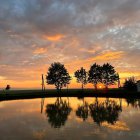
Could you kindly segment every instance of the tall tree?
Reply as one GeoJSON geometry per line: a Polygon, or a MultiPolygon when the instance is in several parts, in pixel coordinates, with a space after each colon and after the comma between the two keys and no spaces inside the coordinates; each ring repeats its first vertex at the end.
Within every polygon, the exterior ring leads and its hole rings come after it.
{"type": "Polygon", "coordinates": [[[82,83],[82,91],[83,89],[85,84],[87,84],[87,79],[88,81],[87,76],[87,72],[86,71],[82,66],[81,69],[76,71],[74,74],[76,78],[78,83],[82,83]]]}
{"type": "Polygon", "coordinates": [[[90,84],[91,82],[94,86],[96,91],[97,89],[97,85],[100,81],[101,83],[101,66],[95,63],[90,67],[90,69],[88,73],[88,80],[90,84]]]}
{"type": "Polygon", "coordinates": [[[54,62],[56,63],[51,64],[50,68],[49,66],[48,72],[46,77],[47,83],[51,85],[55,85],[55,86],[57,90],[57,91],[61,91],[62,88],[67,86],[68,83],[69,85],[69,83],[71,79],[71,78],[67,70],[64,65],[58,62],[54,62]]]}
{"type": "Polygon", "coordinates": [[[111,85],[115,84],[115,81],[116,83],[119,79],[119,76],[116,72],[113,66],[108,63],[105,64],[104,63],[101,69],[101,77],[102,81],[101,79],[102,83],[106,86],[107,89],[109,85],[111,85]]]}

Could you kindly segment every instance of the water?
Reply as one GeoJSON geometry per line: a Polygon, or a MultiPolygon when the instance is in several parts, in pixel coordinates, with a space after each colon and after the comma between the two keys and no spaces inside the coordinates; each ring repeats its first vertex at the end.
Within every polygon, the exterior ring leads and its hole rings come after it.
{"type": "Polygon", "coordinates": [[[99,140],[116,140],[120,139],[125,140],[140,140],[140,100],[135,100],[131,99],[127,100],[123,99],[90,98],[79,99],[75,98],[47,98],[45,99],[19,100],[15,101],[4,101],[0,102],[0,140],[48,140],[46,139],[53,140],[85,140],[83,139],[90,140],[94,139],[99,140]]]}

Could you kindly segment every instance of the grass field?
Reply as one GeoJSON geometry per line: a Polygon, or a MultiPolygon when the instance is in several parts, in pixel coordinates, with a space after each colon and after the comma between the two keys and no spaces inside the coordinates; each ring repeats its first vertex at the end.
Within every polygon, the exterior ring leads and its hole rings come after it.
{"type": "Polygon", "coordinates": [[[96,91],[92,89],[84,89],[84,91],[83,91],[80,89],[69,89],[68,91],[65,89],[62,90],[61,93],[56,93],[58,92],[54,89],[50,90],[43,91],[39,90],[16,90],[4,91],[0,91],[0,100],[8,100],[25,99],[33,98],[54,97],[101,97],[118,98],[140,98],[140,92],[132,91],[128,91],[121,89],[109,89],[108,91],[104,90],[100,90],[96,91]]]}

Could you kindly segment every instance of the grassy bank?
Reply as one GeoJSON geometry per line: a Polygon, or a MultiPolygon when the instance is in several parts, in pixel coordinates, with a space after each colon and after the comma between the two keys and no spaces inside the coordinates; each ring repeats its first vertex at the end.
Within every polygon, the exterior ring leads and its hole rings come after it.
{"type": "Polygon", "coordinates": [[[123,90],[119,89],[109,89],[108,91],[102,90],[94,91],[96,90],[90,89],[86,89],[83,91],[80,89],[69,89],[68,91],[64,89],[61,93],[58,94],[56,90],[47,90],[44,92],[43,92],[40,90],[18,90],[4,91],[0,91],[0,100],[8,100],[25,99],[33,98],[54,97],[86,97],[101,97],[118,98],[140,98],[140,92],[136,92],[123,90]]]}

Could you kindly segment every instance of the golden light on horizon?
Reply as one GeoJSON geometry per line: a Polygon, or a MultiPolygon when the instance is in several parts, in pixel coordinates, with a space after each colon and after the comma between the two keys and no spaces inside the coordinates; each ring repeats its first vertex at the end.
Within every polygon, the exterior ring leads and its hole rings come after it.
{"type": "Polygon", "coordinates": [[[101,89],[102,87],[100,84],[99,88],[101,89]]]}

